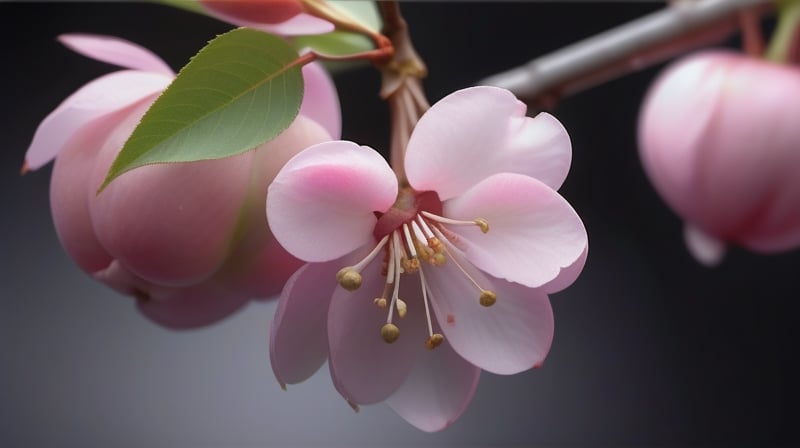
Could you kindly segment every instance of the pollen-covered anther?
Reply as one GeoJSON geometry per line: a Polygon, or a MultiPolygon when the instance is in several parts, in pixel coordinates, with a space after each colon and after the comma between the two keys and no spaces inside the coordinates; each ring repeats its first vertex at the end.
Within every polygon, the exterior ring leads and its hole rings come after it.
{"type": "Polygon", "coordinates": [[[436,237],[432,237],[427,240],[428,247],[429,247],[436,253],[442,253],[444,249],[442,242],[436,237]]]}
{"type": "Polygon", "coordinates": [[[382,327],[380,331],[381,335],[385,342],[392,343],[396,341],[399,337],[400,333],[399,328],[395,325],[391,323],[387,323],[382,327]]]}
{"type": "Polygon", "coordinates": [[[337,282],[345,289],[349,291],[355,291],[360,287],[362,282],[362,278],[361,274],[352,268],[348,266],[339,270],[336,275],[337,282]]]}
{"type": "Polygon", "coordinates": [[[414,273],[418,271],[420,266],[419,260],[417,257],[409,258],[405,257],[401,259],[401,264],[403,268],[405,273],[414,273]]]}
{"type": "Polygon", "coordinates": [[[441,266],[445,264],[447,259],[443,253],[435,253],[431,258],[430,263],[435,266],[441,266]]]}
{"type": "Polygon", "coordinates": [[[428,337],[428,338],[425,342],[425,346],[428,350],[432,350],[437,347],[443,342],[444,338],[442,334],[436,333],[428,337]]]}
{"type": "Polygon", "coordinates": [[[396,307],[400,318],[404,318],[406,316],[407,312],[407,306],[406,302],[398,298],[396,301],[396,307]]]}
{"type": "Polygon", "coordinates": [[[497,299],[496,295],[494,292],[487,290],[482,290],[480,296],[479,301],[481,305],[485,307],[489,307],[495,304],[497,299]]]}
{"type": "Polygon", "coordinates": [[[489,229],[489,226],[488,221],[482,218],[478,218],[474,220],[474,223],[479,227],[483,234],[488,233],[489,229]]]}
{"type": "Polygon", "coordinates": [[[388,302],[386,298],[380,297],[374,299],[374,304],[378,307],[382,309],[383,309],[387,308],[388,304],[388,302]]]}

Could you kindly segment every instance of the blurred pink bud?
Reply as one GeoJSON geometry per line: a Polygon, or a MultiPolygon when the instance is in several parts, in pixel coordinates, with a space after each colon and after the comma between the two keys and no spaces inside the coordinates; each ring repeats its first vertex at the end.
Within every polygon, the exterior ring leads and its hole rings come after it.
{"type": "Polygon", "coordinates": [[[685,221],[685,238],[690,251],[702,263],[713,266],[723,258],[725,245],[736,244],[760,253],[773,253],[800,247],[800,153],[800,68],[780,65],[734,53],[715,51],[688,56],[670,66],[652,86],[642,108],[639,124],[639,142],[641,158],[646,171],[661,196],[685,221]]]}
{"type": "Polygon", "coordinates": [[[302,0],[198,0],[199,4],[206,13],[221,20],[237,26],[244,26],[283,36],[313,35],[331,32],[335,29],[333,24],[325,20],[304,12],[302,0]]]}
{"type": "Polygon", "coordinates": [[[201,4],[211,11],[219,13],[242,20],[248,20],[261,23],[274,24],[286,21],[300,14],[303,10],[302,3],[298,0],[200,0],[201,4]]]}
{"type": "Polygon", "coordinates": [[[230,314],[251,299],[275,296],[300,263],[274,241],[263,212],[267,187],[286,161],[308,146],[339,136],[340,128],[338,101],[331,81],[318,66],[305,66],[306,93],[300,114],[286,131],[255,150],[224,159],[150,166],[134,170],[116,179],[98,196],[96,192],[110,165],[149,106],[173,77],[162,69],[167,64],[155,64],[156,56],[130,42],[101,36],[69,35],[61,39],[83,54],[108,62],[145,55],[148,63],[95,80],[71,96],[42,122],[26,155],[26,166],[34,170],[56,157],[51,184],[51,205],[55,226],[63,246],[80,267],[96,279],[121,292],[136,297],[141,311],[152,320],[174,329],[206,325],[230,314]],[[161,72],[152,74],[149,67],[159,68],[161,72]]]}

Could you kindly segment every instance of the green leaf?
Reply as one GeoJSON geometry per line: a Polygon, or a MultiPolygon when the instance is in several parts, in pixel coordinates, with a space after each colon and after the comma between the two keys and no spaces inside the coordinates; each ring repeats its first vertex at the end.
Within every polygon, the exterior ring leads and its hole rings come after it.
{"type": "Polygon", "coordinates": [[[219,36],[210,42],[184,67],[170,85],[148,110],[114,161],[98,193],[120,175],[135,168],[150,164],[192,161],[214,159],[237,155],[276,137],[288,127],[298,114],[302,99],[304,86],[298,54],[288,43],[277,37],[253,29],[239,28],[219,36]]]}
{"type": "Polygon", "coordinates": [[[328,0],[328,3],[342,10],[346,11],[352,16],[364,24],[376,31],[380,30],[382,23],[377,7],[374,1],[333,0],[328,0]]]}

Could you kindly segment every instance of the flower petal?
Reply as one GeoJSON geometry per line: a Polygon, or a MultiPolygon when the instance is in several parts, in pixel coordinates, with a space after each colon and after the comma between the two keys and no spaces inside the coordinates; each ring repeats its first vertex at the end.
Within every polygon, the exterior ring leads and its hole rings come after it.
{"type": "Polygon", "coordinates": [[[50,201],[53,221],[60,241],[66,251],[83,270],[90,274],[106,268],[112,260],[111,256],[98,240],[91,219],[89,208],[91,186],[90,181],[98,153],[104,142],[122,118],[120,113],[114,113],[93,121],[77,130],[65,144],[64,149],[54,164],[50,186],[50,201]]]}
{"type": "Polygon", "coordinates": [[[237,17],[217,11],[209,12],[210,14],[219,19],[237,26],[251,28],[270,33],[282,36],[288,36],[311,35],[322,34],[334,31],[335,28],[333,24],[327,21],[305,13],[299,14],[281,23],[274,24],[262,23],[253,21],[243,20],[237,17]]]}
{"type": "Polygon", "coordinates": [[[317,122],[327,130],[333,140],[338,140],[341,136],[341,108],[335,87],[329,75],[319,63],[313,63],[303,66],[302,71],[304,79],[304,95],[299,113],[317,122]]]}
{"type": "Polygon", "coordinates": [[[61,43],[75,52],[96,60],[130,69],[148,72],[154,72],[174,76],[174,72],[164,61],[151,51],[135,43],[113,36],[75,33],[73,34],[63,34],[57,37],[61,43]]]}
{"type": "Polygon", "coordinates": [[[474,394],[480,375],[480,370],[456,354],[445,339],[442,345],[432,350],[418,350],[414,366],[407,379],[394,394],[387,399],[387,404],[409,423],[422,430],[429,432],[440,431],[454,422],[466,409],[474,394]]]}
{"type": "Polygon", "coordinates": [[[133,274],[115,259],[107,268],[92,274],[95,279],[121,293],[136,298],[139,311],[150,320],[166,328],[180,330],[202,327],[216,322],[228,316],[239,309],[248,302],[248,298],[230,291],[216,281],[210,281],[184,288],[163,287],[148,282],[133,274]]]}
{"type": "Polygon", "coordinates": [[[393,204],[398,190],[396,177],[384,159],[376,152],[370,148],[343,141],[321,143],[310,147],[291,159],[278,174],[268,190],[267,215],[269,225],[278,241],[293,255],[303,260],[311,262],[328,261],[342,256],[373,240],[372,231],[376,221],[374,211],[385,211],[393,204]]]}
{"type": "Polygon", "coordinates": [[[498,374],[514,374],[541,364],[549,350],[553,337],[554,325],[553,314],[548,296],[541,290],[527,287],[486,276],[465,260],[448,241],[449,260],[443,266],[424,270],[431,293],[433,310],[446,338],[457,353],[471,363],[487,371],[498,374]],[[497,298],[496,303],[489,307],[482,306],[479,301],[480,292],[455,264],[456,260],[482,288],[495,292],[497,298]]]}
{"type": "Polygon", "coordinates": [[[582,271],[585,265],[588,255],[588,246],[586,246],[582,254],[575,262],[568,266],[562,267],[556,278],[543,285],[541,289],[548,294],[555,293],[565,289],[575,282],[575,281],[582,271]]]}
{"type": "Polygon", "coordinates": [[[479,183],[462,195],[443,204],[443,214],[449,218],[468,220],[482,218],[488,221],[490,229],[485,235],[477,226],[449,226],[450,230],[459,235],[461,247],[470,261],[490,275],[532,287],[539,287],[556,278],[562,269],[573,265],[587,247],[587,235],[581,219],[563,197],[536,179],[518,174],[503,173],[495,175],[479,183]]]}
{"type": "MultiPolygon", "coordinates": [[[[401,334],[398,340],[390,344],[382,339],[380,331],[387,319],[388,310],[377,307],[372,301],[381,295],[385,284],[385,276],[381,275],[381,259],[376,259],[362,271],[363,283],[358,290],[351,292],[337,286],[332,298],[328,319],[328,335],[330,347],[330,367],[335,386],[345,399],[354,404],[371,404],[385,400],[402,384],[412,367],[415,352],[423,349],[427,335],[423,315],[419,285],[406,279],[401,280],[401,297],[407,302],[409,311],[405,318],[399,319],[396,312],[394,322],[400,329],[401,334]]],[[[329,281],[336,282],[333,276],[329,281]]]]}
{"type": "Polygon", "coordinates": [[[443,201],[457,196],[474,184],[494,174],[505,172],[524,174],[537,178],[554,189],[560,187],[566,177],[571,161],[571,145],[569,137],[562,125],[551,115],[544,113],[532,118],[525,116],[526,107],[507,90],[485,86],[460,90],[439,101],[420,119],[411,136],[406,156],[406,171],[411,185],[419,191],[434,190],[443,201]]]}
{"type": "Polygon", "coordinates": [[[87,84],[70,96],[43,120],[37,129],[32,142],[25,155],[26,164],[29,169],[37,169],[52,160],[64,147],[69,138],[83,126],[93,120],[141,101],[166,88],[173,78],[162,74],[131,71],[119,71],[101,77],[87,84]]]}
{"type": "Polygon", "coordinates": [[[328,351],[327,326],[328,311],[332,293],[336,284],[334,278],[340,266],[335,261],[326,263],[308,263],[289,278],[279,299],[278,306],[271,325],[270,338],[270,358],[273,371],[281,386],[298,383],[307,379],[317,371],[327,359],[328,351]]]}
{"type": "Polygon", "coordinates": [[[686,223],[684,226],[684,239],[689,251],[697,261],[708,267],[712,267],[718,265],[722,260],[726,251],[726,244],[704,232],[692,224],[686,223]]]}

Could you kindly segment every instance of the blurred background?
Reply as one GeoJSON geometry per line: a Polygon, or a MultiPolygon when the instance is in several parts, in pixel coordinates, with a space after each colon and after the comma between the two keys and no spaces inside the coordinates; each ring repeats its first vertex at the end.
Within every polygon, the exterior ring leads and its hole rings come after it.
{"type": "MultiPolygon", "coordinates": [[[[50,218],[48,194],[50,167],[20,177],[23,155],[40,120],[68,95],[89,80],[116,68],[73,54],[54,39],[67,31],[117,35],[151,48],[177,70],[212,37],[229,29],[226,24],[181,10],[148,3],[38,3],[0,2],[1,103],[0,232],[0,447],[421,446],[532,446],[795,445],[799,443],[800,370],[796,361],[800,339],[800,252],[763,258],[734,248],[720,266],[710,270],[694,262],[683,245],[680,223],[647,183],[636,153],[636,117],[643,93],[663,64],[565,99],[553,110],[573,138],[573,169],[561,193],[573,204],[588,228],[591,250],[584,273],[572,287],[552,297],[556,321],[555,342],[543,368],[508,377],[484,373],[473,402],[461,419],[443,432],[428,435],[407,424],[384,405],[366,406],[356,415],[336,393],[325,368],[309,381],[283,392],[271,373],[268,357],[268,334],[274,303],[254,303],[223,322],[201,330],[173,332],[150,323],[137,313],[131,300],[89,280],[62,251],[50,218]]],[[[432,102],[479,79],[663,7],[662,2],[481,2],[461,3],[403,2],[402,7],[417,48],[431,71],[424,85],[432,102]]],[[[378,99],[379,77],[366,66],[336,75],[343,108],[344,137],[379,149],[388,147],[388,108],[378,99]]]]}

